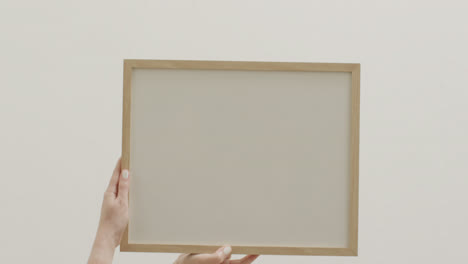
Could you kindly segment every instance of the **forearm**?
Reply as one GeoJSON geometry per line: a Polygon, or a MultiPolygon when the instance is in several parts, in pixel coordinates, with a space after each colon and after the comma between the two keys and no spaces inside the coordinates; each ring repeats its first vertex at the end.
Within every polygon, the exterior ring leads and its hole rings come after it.
{"type": "Polygon", "coordinates": [[[109,238],[103,235],[102,233],[98,231],[91,252],[88,262],[88,264],[111,264],[113,259],[114,254],[115,246],[114,242],[109,238]]]}

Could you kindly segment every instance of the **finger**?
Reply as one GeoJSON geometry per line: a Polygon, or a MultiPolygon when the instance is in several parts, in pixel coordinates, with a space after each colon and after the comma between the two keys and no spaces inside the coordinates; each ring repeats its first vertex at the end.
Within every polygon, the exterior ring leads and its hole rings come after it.
{"type": "Polygon", "coordinates": [[[121,168],[121,158],[119,158],[115,167],[106,192],[110,192],[116,194],[117,194],[117,190],[118,180],[120,174],[121,168]]]}
{"type": "Polygon", "coordinates": [[[120,175],[118,183],[118,192],[117,194],[119,199],[120,199],[123,201],[128,201],[129,185],[130,178],[129,171],[124,169],[120,175]]]}
{"type": "Polygon", "coordinates": [[[230,246],[226,246],[225,248],[224,246],[223,252],[225,256],[225,260],[221,263],[224,264],[229,264],[230,258],[231,258],[232,248],[230,246]]]}
{"type": "Polygon", "coordinates": [[[224,262],[228,257],[230,257],[232,250],[230,246],[226,246],[220,248],[215,252],[211,254],[192,254],[185,256],[185,259],[180,263],[189,264],[220,264],[224,262]]]}
{"type": "Polygon", "coordinates": [[[241,259],[235,260],[230,260],[229,264],[250,264],[254,261],[260,256],[258,255],[247,255],[241,259]]]}
{"type": "Polygon", "coordinates": [[[175,260],[173,264],[179,264],[186,263],[186,260],[185,260],[188,255],[189,255],[191,254],[184,253],[182,254],[180,254],[176,260],[175,260]]]}

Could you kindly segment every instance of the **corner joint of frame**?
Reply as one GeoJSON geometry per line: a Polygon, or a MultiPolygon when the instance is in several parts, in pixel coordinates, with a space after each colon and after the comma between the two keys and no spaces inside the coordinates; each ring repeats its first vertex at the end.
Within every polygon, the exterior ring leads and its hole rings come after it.
{"type": "Polygon", "coordinates": [[[358,252],[357,248],[351,248],[347,249],[349,250],[349,256],[358,256],[358,252]]]}
{"type": "Polygon", "coordinates": [[[359,63],[353,63],[352,66],[352,72],[360,72],[361,66],[361,64],[359,63]]]}
{"type": "Polygon", "coordinates": [[[135,60],[133,59],[125,59],[123,60],[124,64],[124,68],[127,69],[133,69],[135,66],[135,60]]]}

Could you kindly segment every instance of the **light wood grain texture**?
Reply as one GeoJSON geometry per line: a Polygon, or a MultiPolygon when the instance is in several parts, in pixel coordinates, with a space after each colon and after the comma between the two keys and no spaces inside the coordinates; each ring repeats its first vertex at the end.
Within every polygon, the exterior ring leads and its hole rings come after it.
{"type": "MultiPolygon", "coordinates": [[[[123,77],[123,108],[122,139],[122,149],[121,164],[122,170],[129,169],[130,159],[130,144],[131,106],[131,82],[132,68],[128,62],[124,62],[123,77]]],[[[128,247],[128,225],[121,240],[120,248],[123,250],[128,247]]]]}
{"type": "Polygon", "coordinates": [[[264,71],[306,71],[329,72],[351,72],[360,64],[344,63],[313,63],[291,62],[254,62],[232,61],[198,61],[176,60],[125,60],[125,64],[132,68],[145,69],[188,69],[211,70],[241,70],[264,71]]]}
{"type": "Polygon", "coordinates": [[[125,62],[124,61],[123,88],[123,118],[122,141],[122,169],[129,169],[130,153],[130,131],[131,119],[130,121],[131,113],[131,82],[132,68],[131,63],[125,62]]]}
{"type": "Polygon", "coordinates": [[[360,103],[360,65],[355,65],[352,70],[351,103],[351,139],[350,158],[351,156],[350,173],[351,178],[350,187],[350,205],[349,228],[349,247],[357,256],[358,252],[358,208],[359,172],[359,135],[360,103]]]}
{"type": "MultiPolygon", "coordinates": [[[[360,64],[350,63],[308,63],[286,62],[251,62],[229,61],[202,61],[148,60],[124,60],[123,124],[122,155],[122,169],[128,169],[130,164],[131,98],[132,69],[185,69],[208,70],[230,70],[253,71],[288,71],[321,72],[350,72],[352,77],[350,119],[351,123],[350,140],[350,170],[349,225],[348,248],[289,247],[241,246],[232,245],[234,254],[260,254],[283,255],[319,255],[342,256],[357,256],[358,252],[358,199],[359,167],[359,119],[360,89],[360,64]]],[[[199,253],[213,252],[222,245],[181,245],[159,244],[128,244],[128,229],[127,228],[121,242],[120,251],[147,252],[199,253]]]]}
{"type": "MultiPolygon", "coordinates": [[[[319,248],[297,247],[267,247],[245,246],[232,246],[233,254],[248,254],[271,255],[300,255],[345,256],[356,256],[355,252],[348,248],[319,248]]],[[[126,252],[156,252],[179,253],[210,253],[216,251],[221,245],[210,246],[198,245],[174,245],[152,244],[127,244],[123,249],[121,245],[121,251],[126,252]]]]}

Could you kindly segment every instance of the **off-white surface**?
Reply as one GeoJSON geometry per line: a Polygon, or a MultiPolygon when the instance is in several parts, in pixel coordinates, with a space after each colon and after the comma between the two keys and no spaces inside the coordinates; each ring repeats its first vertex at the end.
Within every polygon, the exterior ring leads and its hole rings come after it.
{"type": "MultiPolygon", "coordinates": [[[[361,62],[361,84],[359,257],[260,256],[256,264],[415,264],[467,263],[468,216],[468,151],[467,95],[468,71],[468,2],[460,0],[328,1],[293,0],[285,1],[260,0],[214,1],[163,0],[103,1],[1,0],[0,5],[0,185],[0,221],[2,228],[0,239],[0,263],[85,263],[97,225],[102,195],[121,149],[122,101],[122,58],[332,62],[361,62]]],[[[168,264],[174,262],[177,254],[116,253],[115,264],[168,264]]]]}
{"type": "Polygon", "coordinates": [[[349,216],[351,73],[184,70],[136,69],[132,76],[132,86],[130,168],[133,174],[130,196],[130,212],[129,242],[142,244],[235,245],[270,246],[347,247],[349,216]]]}

